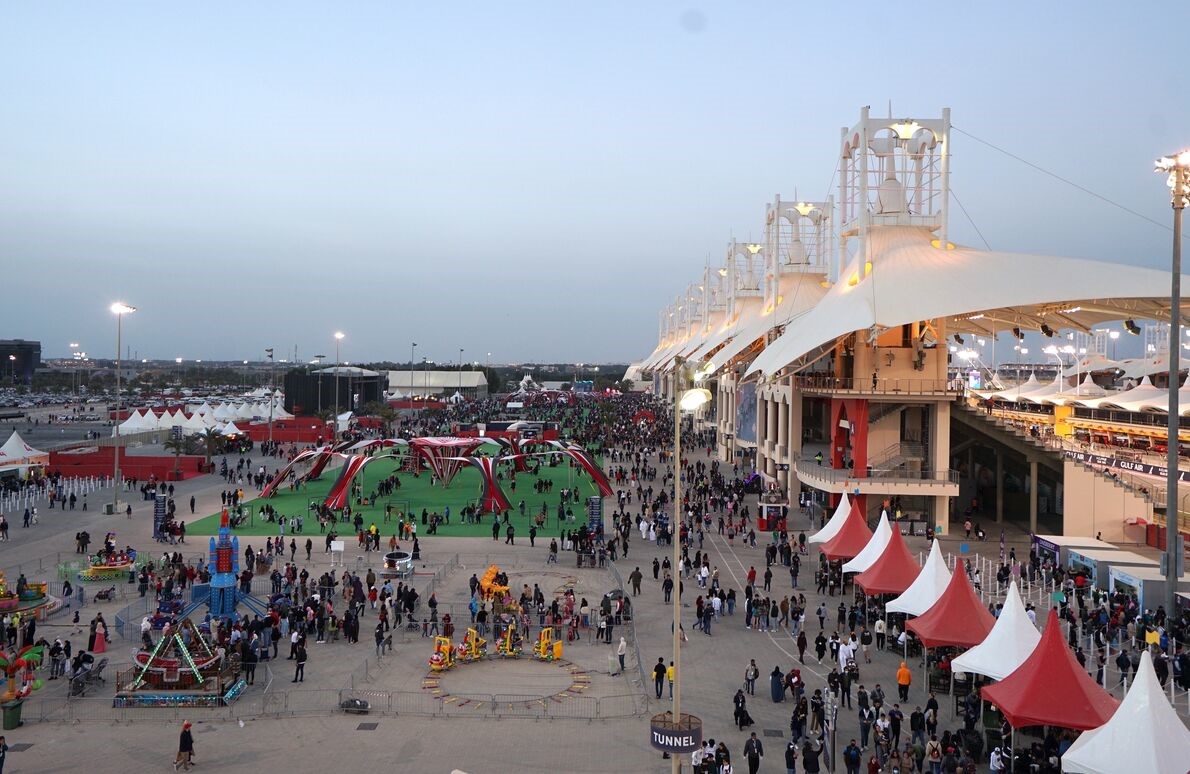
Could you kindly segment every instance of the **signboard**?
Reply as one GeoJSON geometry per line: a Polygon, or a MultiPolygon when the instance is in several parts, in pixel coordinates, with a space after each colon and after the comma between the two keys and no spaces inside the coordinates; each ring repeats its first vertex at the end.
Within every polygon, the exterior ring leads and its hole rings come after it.
{"type": "MultiPolygon", "coordinates": [[[[1104,466],[1156,477],[1165,478],[1167,474],[1167,468],[1163,466],[1152,465],[1135,461],[1077,451],[1065,451],[1066,458],[1092,465],[1104,466]]],[[[1190,471],[1179,470],[1178,477],[1180,481],[1190,481],[1190,471]]]]}
{"type": "Polygon", "coordinates": [[[603,530],[603,502],[601,497],[597,496],[591,496],[587,498],[587,506],[588,528],[597,535],[602,534],[603,530]]]}
{"type": "Polygon", "coordinates": [[[681,714],[681,722],[673,723],[671,711],[652,716],[650,723],[650,741],[652,748],[673,754],[691,753],[702,745],[702,724],[699,718],[685,714],[681,714]]]}
{"type": "Polygon", "coordinates": [[[738,385],[735,396],[736,400],[736,437],[738,441],[753,444],[757,443],[757,425],[758,409],[756,387],[756,382],[747,382],[738,385]]]}
{"type": "Polygon", "coordinates": [[[155,539],[162,539],[161,528],[167,517],[167,509],[168,497],[165,495],[158,495],[155,497],[153,518],[153,535],[155,539]]]}
{"type": "Polygon", "coordinates": [[[331,540],[330,550],[333,552],[343,552],[345,549],[345,541],[339,540],[331,540]]]}

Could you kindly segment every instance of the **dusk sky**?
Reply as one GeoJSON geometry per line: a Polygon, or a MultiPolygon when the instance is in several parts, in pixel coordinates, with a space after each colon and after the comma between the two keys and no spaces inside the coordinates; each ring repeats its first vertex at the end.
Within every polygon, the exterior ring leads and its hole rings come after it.
{"type": "MultiPolygon", "coordinates": [[[[45,357],[66,355],[71,340],[99,358],[114,354],[116,326],[107,306],[118,299],[140,308],[124,325],[125,342],[143,358],[260,358],[265,347],[334,357],[333,331],[342,330],[344,360],[405,359],[414,340],[421,358],[509,361],[628,361],[648,355],[656,343],[658,311],[710,261],[719,264],[730,236],[760,238],[765,203],[776,194],[820,199],[831,192],[840,127],[854,123],[864,104],[880,115],[935,117],[947,105],[956,126],[1156,220],[1170,222],[1168,190],[1152,169],[1153,158],[1190,145],[1190,79],[1181,42],[1190,23],[1190,3],[811,3],[786,1],[746,3],[204,3],[8,3],[0,20],[0,255],[5,273],[0,338],[40,339],[45,357]]],[[[952,190],[993,248],[1167,266],[1171,233],[1060,183],[955,132],[952,190]]],[[[953,241],[983,245],[958,207],[951,215],[953,241]]]]}

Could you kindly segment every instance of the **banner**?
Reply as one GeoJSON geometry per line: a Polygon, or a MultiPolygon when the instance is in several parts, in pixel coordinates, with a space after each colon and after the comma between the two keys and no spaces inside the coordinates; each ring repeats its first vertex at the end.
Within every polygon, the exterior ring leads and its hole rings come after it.
{"type": "MultiPolygon", "coordinates": [[[[1126,471],[1165,479],[1168,467],[1155,465],[1129,460],[1124,460],[1106,456],[1092,454],[1085,452],[1066,450],[1064,454],[1066,458],[1088,464],[1118,469],[1126,471]]],[[[1190,481],[1190,471],[1179,470],[1178,477],[1179,481],[1190,481]]]]}

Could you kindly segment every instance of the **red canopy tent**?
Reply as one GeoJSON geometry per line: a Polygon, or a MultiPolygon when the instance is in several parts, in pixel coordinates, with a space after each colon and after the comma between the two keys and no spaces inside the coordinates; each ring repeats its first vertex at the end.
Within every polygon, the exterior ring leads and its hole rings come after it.
{"type": "Polygon", "coordinates": [[[991,630],[996,621],[976,596],[968,580],[963,563],[958,561],[949,584],[939,599],[923,614],[907,623],[906,628],[915,633],[927,648],[950,646],[972,647],[982,642],[991,630]]]}
{"type": "Polygon", "coordinates": [[[892,528],[892,535],[888,544],[876,562],[866,571],[857,575],[854,582],[869,595],[890,594],[902,594],[913,582],[921,571],[920,565],[908,550],[898,527],[893,523],[892,528]]]}
{"type": "Polygon", "coordinates": [[[835,536],[821,546],[820,550],[829,560],[852,559],[860,553],[872,537],[872,533],[859,509],[858,503],[854,502],[843,525],[835,536]]]}
{"type": "Polygon", "coordinates": [[[1013,728],[1047,725],[1078,730],[1089,730],[1103,725],[1111,719],[1119,705],[1118,701],[1099,686],[1078,663],[1064,640],[1055,610],[1051,609],[1042,637],[1034,651],[1020,667],[1005,679],[982,689],[982,697],[999,708],[1013,728]]]}

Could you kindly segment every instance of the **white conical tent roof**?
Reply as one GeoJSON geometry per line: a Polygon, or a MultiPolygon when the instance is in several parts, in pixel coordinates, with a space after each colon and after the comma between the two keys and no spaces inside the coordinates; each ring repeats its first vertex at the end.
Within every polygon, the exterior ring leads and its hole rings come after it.
{"type": "MultiPolygon", "coordinates": [[[[119,426],[119,432],[122,434],[127,434],[147,429],[143,414],[134,410],[119,426]]],[[[147,427],[151,428],[155,426],[151,424],[147,427]]]]}
{"type": "Polygon", "coordinates": [[[24,460],[49,456],[44,452],[36,449],[23,440],[23,439],[15,429],[0,450],[0,465],[9,465],[18,463],[24,460]]]}
{"type": "Polygon", "coordinates": [[[846,521],[851,508],[851,503],[847,493],[843,493],[839,503],[834,513],[823,528],[808,538],[808,543],[823,543],[828,541],[836,535],[846,521]]]}
{"type": "Polygon", "coordinates": [[[224,422],[235,417],[233,407],[229,404],[225,402],[219,405],[213,412],[214,416],[216,419],[224,422]]]}
{"type": "Polygon", "coordinates": [[[211,414],[213,410],[208,402],[204,401],[203,403],[196,408],[194,413],[204,416],[211,414]]]}
{"type": "Polygon", "coordinates": [[[927,559],[918,576],[906,591],[887,605],[886,610],[891,613],[895,612],[918,616],[929,610],[944,592],[951,579],[951,571],[947,568],[941,553],[939,541],[934,539],[927,559]]]}
{"type": "Polygon", "coordinates": [[[273,408],[273,419],[290,419],[294,418],[294,415],[287,411],[281,404],[273,408]]]}
{"type": "Polygon", "coordinates": [[[251,419],[253,418],[253,411],[250,405],[246,403],[242,403],[234,413],[234,418],[251,419]]]}
{"type": "Polygon", "coordinates": [[[200,415],[196,413],[192,413],[186,420],[182,426],[188,435],[201,432],[205,429],[205,425],[200,415]]]}
{"type": "Polygon", "coordinates": [[[955,658],[952,663],[954,671],[968,672],[989,677],[995,680],[1002,680],[1016,670],[1032,653],[1040,640],[1040,633],[1029,617],[1019,594],[1015,580],[1010,586],[1000,615],[992,629],[983,642],[955,658]]]}
{"type": "Polygon", "coordinates": [[[218,425],[218,421],[214,416],[213,411],[199,416],[204,426],[208,428],[214,427],[218,425]]]}
{"type": "Polygon", "coordinates": [[[236,426],[234,422],[231,422],[222,428],[222,433],[225,435],[230,436],[242,434],[242,431],[236,426]]]}
{"type": "Polygon", "coordinates": [[[863,572],[870,568],[880,557],[891,540],[892,530],[887,517],[887,511],[882,511],[879,522],[871,537],[860,553],[850,560],[842,565],[843,573],[863,572]]]}
{"type": "Polygon", "coordinates": [[[1109,721],[1101,727],[1083,732],[1061,758],[1063,772],[1086,774],[1115,774],[1119,772],[1143,772],[1147,774],[1185,774],[1190,766],[1190,734],[1163,693],[1155,674],[1150,653],[1147,649],[1141,654],[1141,661],[1131,688],[1109,721]]]}

